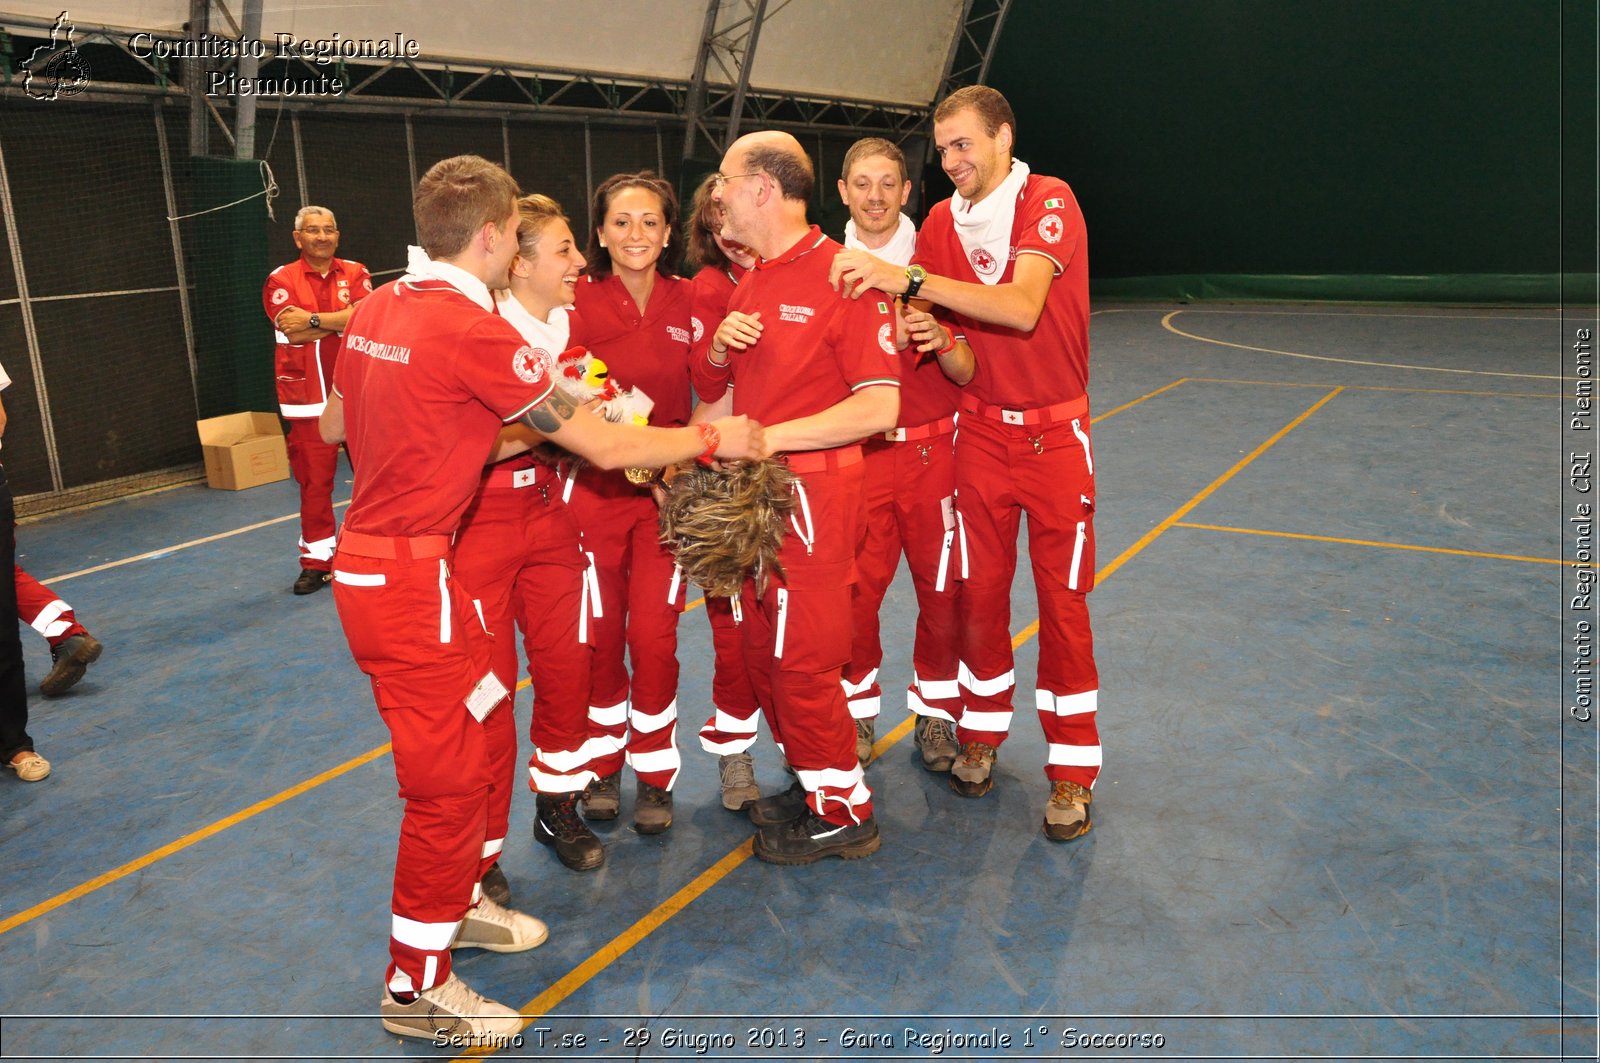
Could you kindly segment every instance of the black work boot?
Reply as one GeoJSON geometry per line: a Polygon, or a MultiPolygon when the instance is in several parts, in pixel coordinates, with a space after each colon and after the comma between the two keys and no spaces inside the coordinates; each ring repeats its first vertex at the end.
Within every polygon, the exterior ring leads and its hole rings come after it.
{"type": "Polygon", "coordinates": [[[758,827],[767,827],[792,821],[803,817],[808,809],[806,792],[801,784],[797,781],[786,790],[774,795],[760,799],[746,806],[746,812],[751,822],[758,827]]]}
{"type": "Polygon", "coordinates": [[[620,810],[620,771],[595,779],[581,794],[582,813],[584,818],[593,821],[609,821],[617,818],[620,810]]]}
{"type": "Polygon", "coordinates": [[[881,839],[874,817],[859,824],[839,825],[822,819],[809,812],[804,816],[784,823],[762,828],[756,835],[753,848],[754,856],[766,862],[783,865],[807,865],[828,857],[859,859],[880,849],[881,839]]]}
{"type": "Polygon", "coordinates": [[[498,904],[508,907],[511,897],[511,891],[508,880],[497,861],[483,874],[480,883],[483,895],[498,904]]]}
{"type": "Polygon", "coordinates": [[[636,832],[643,835],[663,834],[672,825],[673,796],[670,792],[641,780],[637,780],[634,826],[636,832]]]}
{"type": "Polygon", "coordinates": [[[536,820],[534,826],[534,837],[539,843],[553,847],[559,860],[570,869],[578,871],[590,870],[602,866],[605,856],[604,846],[577,814],[578,792],[556,794],[538,794],[536,800],[536,820]]]}

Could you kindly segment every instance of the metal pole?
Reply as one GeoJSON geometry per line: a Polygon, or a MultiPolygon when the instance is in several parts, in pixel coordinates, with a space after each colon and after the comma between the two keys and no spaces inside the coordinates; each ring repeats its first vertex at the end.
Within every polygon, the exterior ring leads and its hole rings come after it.
{"type": "Polygon", "coordinates": [[[198,369],[191,310],[181,236],[181,231],[173,183],[169,147],[164,125],[162,103],[158,100],[153,102],[153,107],[168,217],[173,219],[169,224],[186,349],[196,413],[199,411],[198,390],[198,369]]]}
{"type": "Polygon", "coordinates": [[[33,376],[53,491],[58,493],[65,489],[56,442],[37,331],[32,311],[26,273],[18,232],[18,226],[3,152],[0,148],[0,211],[3,217],[19,299],[25,337],[33,376]]]}
{"type": "Polygon", "coordinates": [[[693,157],[697,138],[697,126],[701,119],[706,97],[706,72],[721,0],[708,0],[699,50],[685,105],[686,117],[685,138],[682,158],[686,161],[693,157]]]}
{"type": "MultiPolygon", "coordinates": [[[[235,122],[235,158],[240,159],[254,159],[257,105],[255,93],[245,93],[238,98],[235,122]]],[[[246,41],[259,41],[262,21],[262,0],[244,0],[243,19],[241,38],[246,41]]],[[[246,54],[239,59],[239,74],[241,81],[256,78],[259,68],[259,61],[254,55],[246,54]]]]}
{"type": "Polygon", "coordinates": [[[766,10],[767,0],[756,0],[749,37],[740,66],[739,79],[734,91],[728,128],[725,137],[724,151],[738,136],[745,96],[750,82],[750,73],[756,53],[759,34],[766,10]]]}
{"type": "MultiPolygon", "coordinates": [[[[206,104],[205,85],[208,63],[204,58],[184,59],[184,75],[189,103],[189,151],[192,156],[209,155],[209,117],[206,104]]],[[[202,39],[209,33],[209,0],[189,0],[188,36],[197,56],[203,53],[202,39]]]]}
{"type": "Polygon", "coordinates": [[[297,113],[291,113],[291,128],[295,158],[296,172],[300,195],[300,201],[296,205],[296,209],[311,202],[309,191],[307,185],[299,118],[297,113]]]}
{"type": "MultiPolygon", "coordinates": [[[[592,200],[595,188],[593,168],[591,123],[586,117],[583,124],[584,128],[584,146],[586,190],[586,200],[592,200]]],[[[598,227],[598,218],[593,221],[598,227]]]]}

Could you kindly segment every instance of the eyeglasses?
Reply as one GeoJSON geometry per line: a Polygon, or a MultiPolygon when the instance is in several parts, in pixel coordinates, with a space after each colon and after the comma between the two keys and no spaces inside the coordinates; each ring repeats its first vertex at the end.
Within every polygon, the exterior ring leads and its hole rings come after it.
{"type": "Polygon", "coordinates": [[[313,227],[301,228],[299,231],[308,235],[337,235],[339,230],[334,227],[313,227]]]}
{"type": "Polygon", "coordinates": [[[719,172],[714,177],[713,182],[713,186],[716,190],[720,191],[727,182],[739,178],[751,176],[762,175],[763,171],[758,170],[746,173],[733,175],[724,175],[719,172]]]}

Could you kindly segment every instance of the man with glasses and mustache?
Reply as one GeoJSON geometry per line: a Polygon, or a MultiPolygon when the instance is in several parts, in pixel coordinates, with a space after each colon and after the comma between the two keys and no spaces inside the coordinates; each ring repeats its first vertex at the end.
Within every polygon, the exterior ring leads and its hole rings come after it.
{"type": "Polygon", "coordinates": [[[307,205],[296,213],[293,239],[302,256],[270,273],[263,290],[264,307],[276,330],[275,377],[280,410],[288,425],[287,446],[291,470],[301,490],[300,575],[292,586],[296,596],[319,591],[329,580],[335,541],[332,495],[339,447],[322,443],[317,424],[325,405],[342,342],[341,335],[355,305],[373,291],[370,274],[362,263],[335,257],[340,239],[334,214],[325,207],[307,205]]]}
{"type": "Polygon", "coordinates": [[[768,131],[743,136],[728,149],[712,193],[724,212],[722,236],[748,247],[759,259],[734,292],[696,380],[721,378],[728,386],[710,410],[748,414],[767,425],[767,442],[796,476],[794,512],[774,570],[746,581],[739,605],[748,673],[775,739],[798,779],[789,791],[751,803],[746,812],[757,827],[753,855],[767,862],[801,866],[827,857],[860,858],[878,850],[880,839],[840,678],[851,652],[849,614],[863,504],[861,438],[893,428],[900,409],[895,323],[886,295],[850,303],[839,299],[828,285],[828,267],[840,246],[805,219],[815,180],[812,165],[797,141],[786,133],[768,131]]]}

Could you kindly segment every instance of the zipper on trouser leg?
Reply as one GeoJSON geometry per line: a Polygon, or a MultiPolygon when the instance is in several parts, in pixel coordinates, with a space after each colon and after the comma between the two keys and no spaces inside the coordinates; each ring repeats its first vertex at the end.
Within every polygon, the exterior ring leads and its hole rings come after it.
{"type": "Polygon", "coordinates": [[[1068,590],[1078,590],[1079,574],[1086,539],[1086,522],[1078,521],[1076,528],[1076,534],[1072,558],[1068,575],[1067,584],[1068,590]]]}

